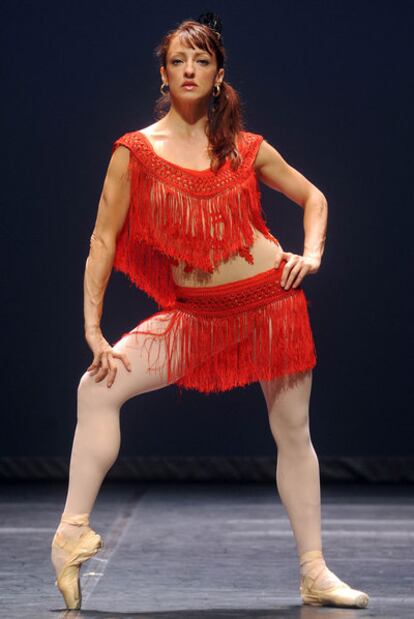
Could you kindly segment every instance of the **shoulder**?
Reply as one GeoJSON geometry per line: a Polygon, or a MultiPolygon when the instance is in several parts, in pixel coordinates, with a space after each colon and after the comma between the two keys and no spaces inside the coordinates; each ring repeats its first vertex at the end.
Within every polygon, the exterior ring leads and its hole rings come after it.
{"type": "Polygon", "coordinates": [[[156,137],[159,132],[160,132],[159,125],[159,121],[156,122],[143,128],[142,128],[136,131],[137,132],[141,134],[143,134],[151,138],[156,137]]]}
{"type": "Polygon", "coordinates": [[[129,131],[123,134],[114,140],[112,144],[112,149],[115,150],[119,146],[124,146],[132,150],[139,140],[139,131],[135,130],[133,131],[129,131]]]}
{"type": "Polygon", "coordinates": [[[262,146],[261,146],[264,141],[264,137],[260,134],[248,131],[240,131],[238,135],[238,148],[243,157],[250,159],[253,165],[256,170],[257,164],[257,158],[262,146]]]}
{"type": "Polygon", "coordinates": [[[151,143],[157,138],[158,122],[157,122],[140,129],[131,130],[123,134],[113,141],[112,148],[114,150],[119,146],[124,146],[134,152],[146,150],[151,143]]]}
{"type": "Polygon", "coordinates": [[[151,143],[148,137],[150,134],[147,127],[141,130],[132,130],[123,134],[114,140],[112,144],[112,154],[117,150],[128,150],[131,154],[135,155],[134,159],[139,159],[148,155],[149,151],[151,151],[151,143]]]}
{"type": "Polygon", "coordinates": [[[275,157],[279,157],[280,159],[280,154],[278,152],[263,136],[258,136],[261,138],[258,142],[257,155],[255,159],[254,165],[256,172],[260,171],[263,167],[270,162],[274,161],[275,157]]]}
{"type": "Polygon", "coordinates": [[[242,146],[250,147],[251,146],[259,146],[263,140],[263,136],[257,133],[246,131],[239,131],[238,138],[242,146]]]}

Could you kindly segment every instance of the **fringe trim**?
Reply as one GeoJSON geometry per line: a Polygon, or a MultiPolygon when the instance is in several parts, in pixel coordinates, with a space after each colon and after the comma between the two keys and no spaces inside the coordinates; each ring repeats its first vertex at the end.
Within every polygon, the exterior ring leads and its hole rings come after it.
{"type": "Polygon", "coordinates": [[[316,365],[317,357],[307,307],[307,301],[302,288],[288,290],[285,295],[259,308],[220,317],[196,315],[176,308],[167,314],[163,312],[157,313],[158,321],[166,323],[166,328],[157,332],[140,330],[139,325],[129,333],[148,333],[148,359],[154,346],[158,346],[155,362],[147,371],[161,371],[167,369],[169,383],[175,382],[178,387],[184,389],[194,389],[203,393],[222,392],[254,382],[307,371],[316,365]],[[165,360],[159,364],[160,355],[165,360]]]}
{"type": "Polygon", "coordinates": [[[263,223],[257,177],[253,171],[245,180],[222,191],[217,191],[211,196],[191,194],[174,185],[166,183],[148,173],[133,155],[130,161],[131,199],[127,225],[128,237],[121,237],[120,242],[144,241],[169,257],[183,261],[198,269],[212,273],[216,265],[240,250],[244,251],[252,245],[254,239],[252,224],[267,235],[271,234],[263,223]]]}
{"type": "Polygon", "coordinates": [[[118,242],[113,265],[114,269],[126,275],[130,281],[137,287],[141,289],[150,297],[154,299],[159,308],[167,308],[173,305],[176,299],[175,288],[175,283],[172,274],[170,261],[168,257],[146,243],[138,240],[130,244],[123,242],[118,242]]]}
{"type": "Polygon", "coordinates": [[[249,250],[253,242],[254,235],[253,226],[271,240],[276,240],[266,225],[257,178],[251,163],[262,138],[257,135],[245,150],[245,162],[239,172],[231,172],[228,166],[213,176],[187,175],[170,165],[165,165],[165,179],[158,169],[162,162],[151,151],[147,152],[141,138],[135,133],[125,135],[113,143],[113,152],[121,143],[131,150],[128,169],[130,184],[130,204],[125,222],[118,236],[113,268],[127,275],[131,282],[143,290],[156,301],[159,307],[166,308],[173,303],[175,296],[171,265],[183,261],[188,272],[196,268],[211,274],[217,265],[237,253],[252,265],[253,258],[249,250]]]}

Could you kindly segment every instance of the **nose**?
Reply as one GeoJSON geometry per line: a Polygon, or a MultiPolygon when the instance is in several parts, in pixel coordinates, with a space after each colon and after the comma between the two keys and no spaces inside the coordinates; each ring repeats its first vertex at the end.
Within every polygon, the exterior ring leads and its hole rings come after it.
{"type": "Polygon", "coordinates": [[[190,77],[194,76],[194,70],[193,65],[186,65],[184,74],[185,74],[186,77],[190,77]]]}

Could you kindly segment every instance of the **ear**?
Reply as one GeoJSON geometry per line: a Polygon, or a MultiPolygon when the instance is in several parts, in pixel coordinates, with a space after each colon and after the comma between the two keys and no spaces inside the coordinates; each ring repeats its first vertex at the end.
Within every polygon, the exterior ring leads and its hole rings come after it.
{"type": "Polygon", "coordinates": [[[224,78],[224,72],[225,74],[224,68],[222,68],[217,72],[216,77],[216,81],[220,81],[221,82],[224,78]]]}

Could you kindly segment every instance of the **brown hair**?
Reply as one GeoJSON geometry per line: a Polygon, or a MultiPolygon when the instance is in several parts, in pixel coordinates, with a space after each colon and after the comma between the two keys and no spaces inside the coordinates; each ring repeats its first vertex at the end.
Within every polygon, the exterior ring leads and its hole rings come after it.
{"type": "MultiPolygon", "coordinates": [[[[237,169],[242,161],[236,143],[236,138],[239,132],[244,129],[241,108],[241,102],[237,92],[229,83],[223,80],[221,84],[221,89],[218,97],[211,96],[208,111],[208,118],[206,133],[209,141],[212,160],[211,169],[215,172],[225,161],[227,156],[230,156],[232,170],[237,169]]],[[[155,50],[155,54],[159,61],[161,66],[166,66],[167,53],[170,42],[173,36],[178,35],[181,42],[188,47],[197,47],[215,55],[217,64],[217,70],[223,67],[226,60],[226,54],[221,38],[208,26],[192,19],[187,19],[180,23],[176,28],[169,31],[155,50]]],[[[167,113],[171,103],[170,93],[162,95],[157,99],[154,109],[154,113],[157,119],[161,118],[167,113]]]]}

